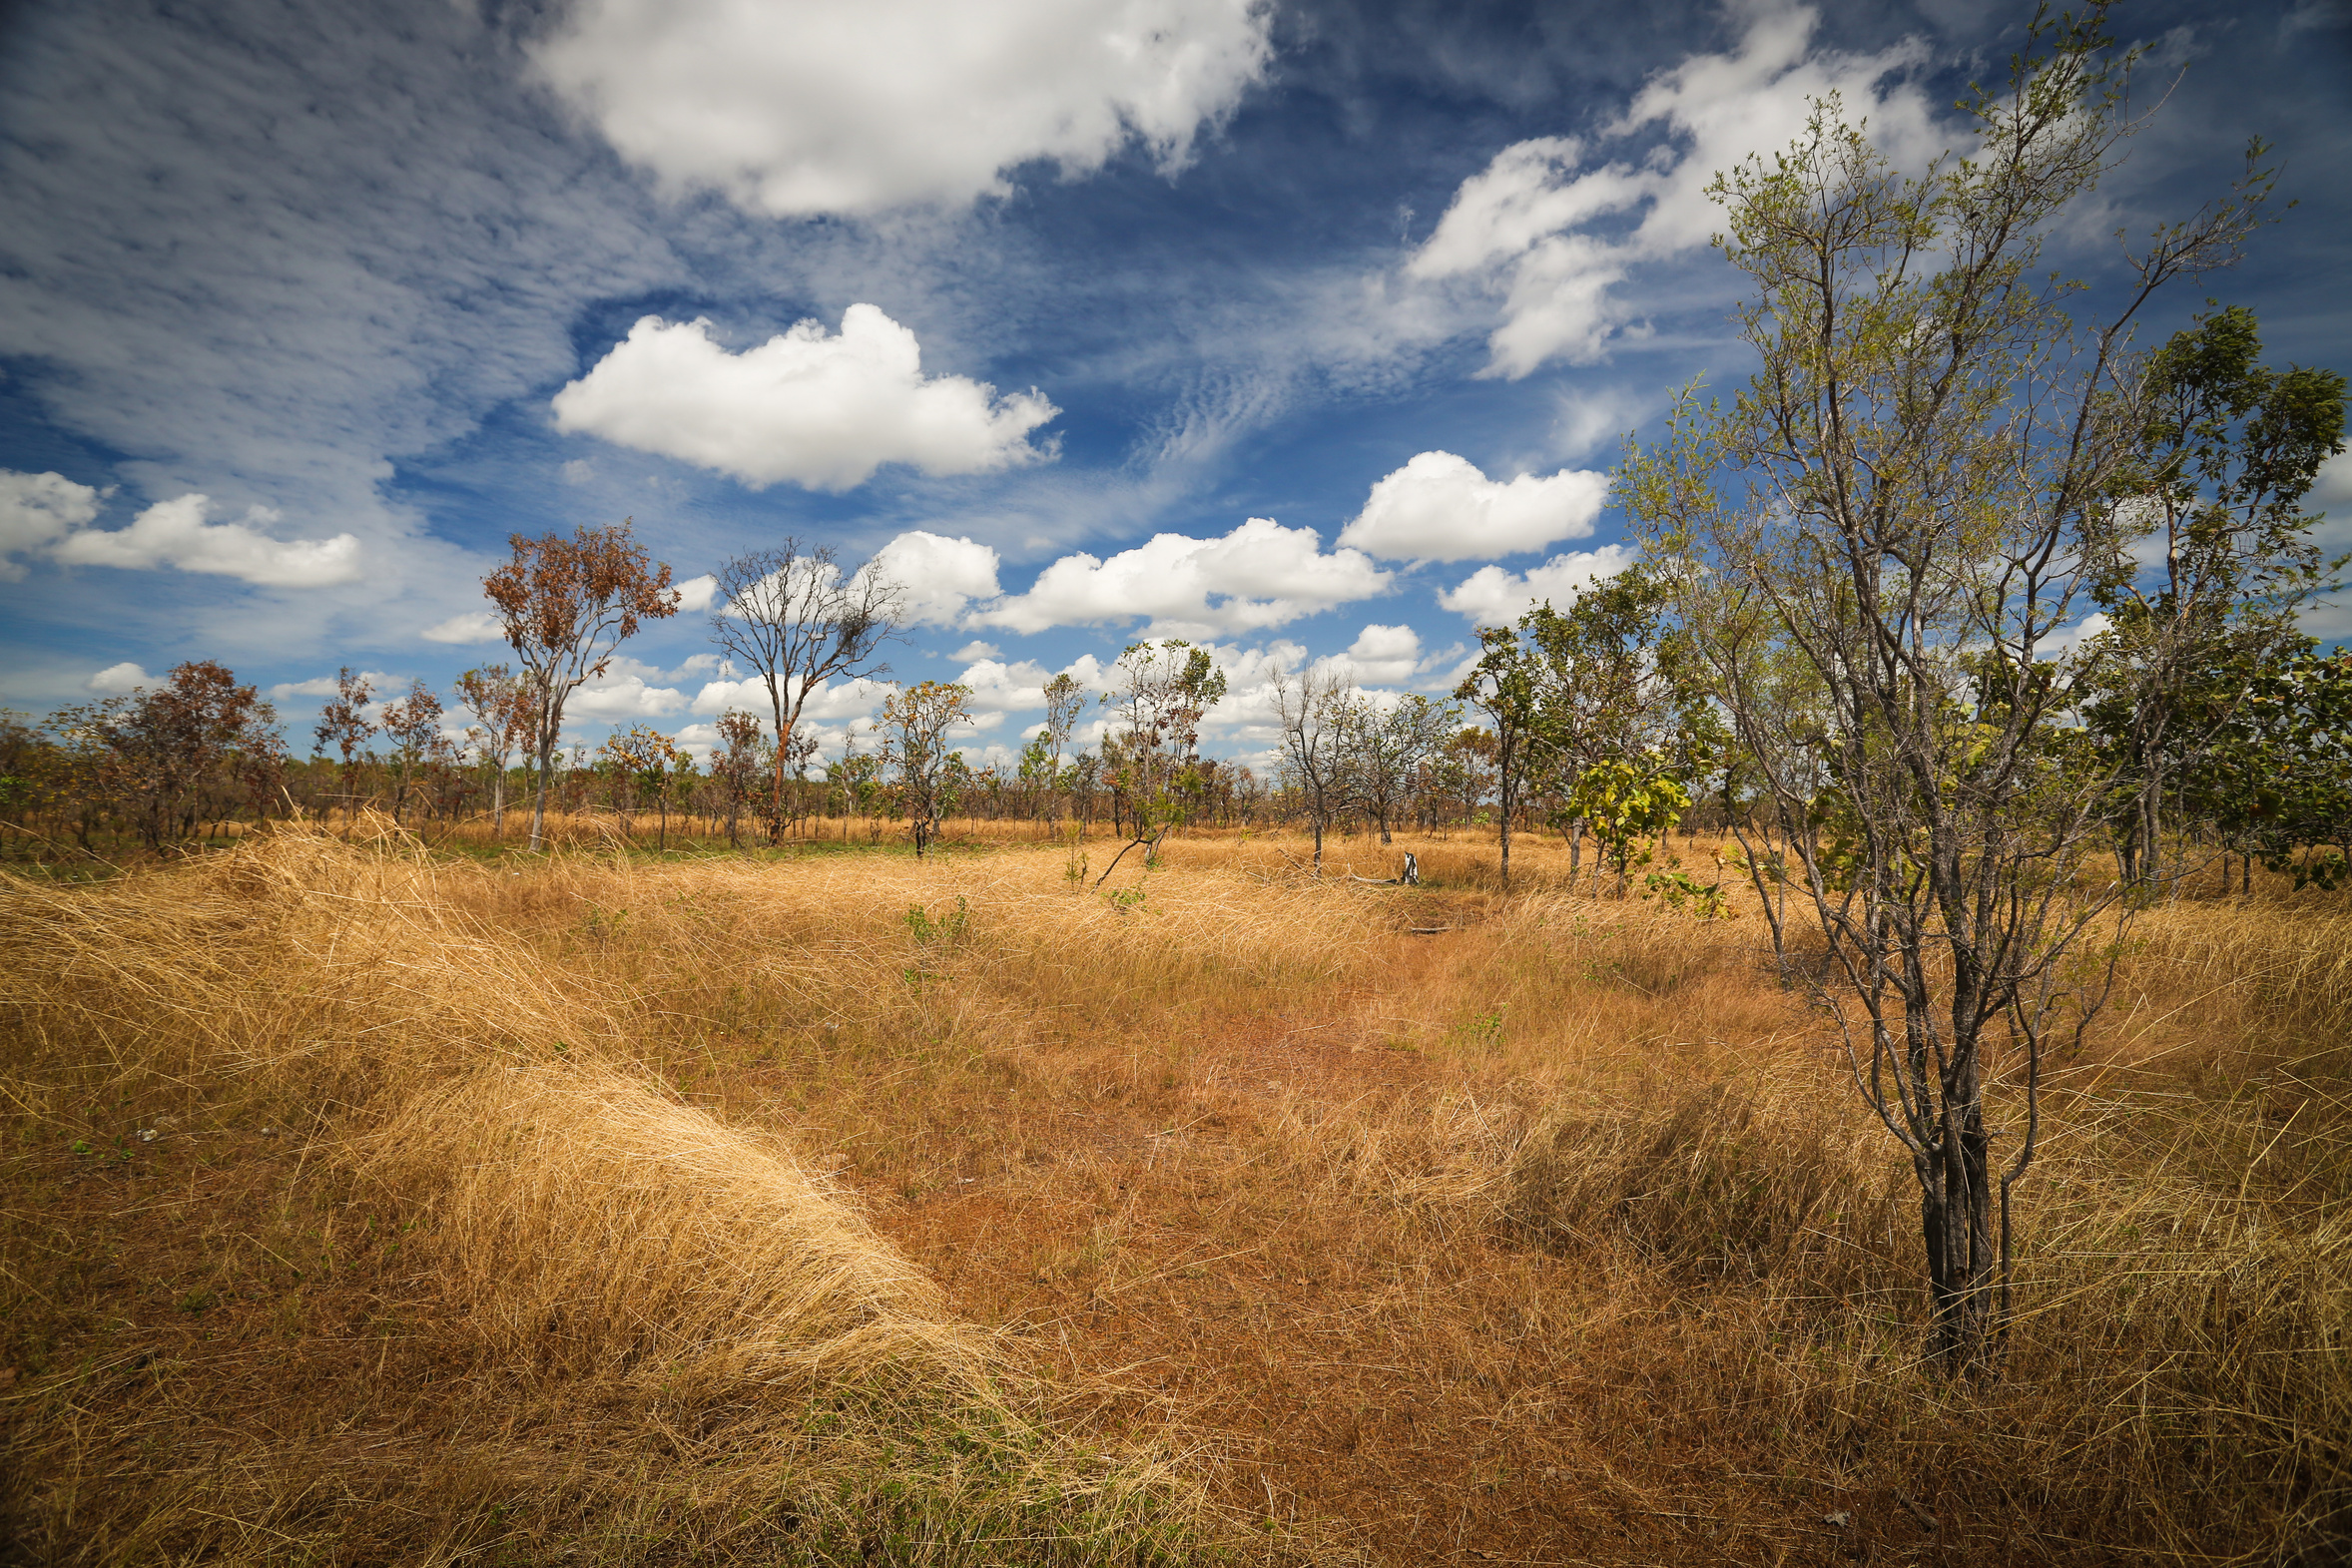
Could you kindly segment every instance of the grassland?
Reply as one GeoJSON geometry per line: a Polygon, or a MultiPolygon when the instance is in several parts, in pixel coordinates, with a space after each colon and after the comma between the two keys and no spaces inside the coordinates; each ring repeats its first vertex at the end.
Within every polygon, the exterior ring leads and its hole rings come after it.
{"type": "MultiPolygon", "coordinates": [[[[2000,1378],[1955,1387],[1922,1366],[1916,1196],[1834,1059],[1823,1021],[1775,980],[1753,912],[1716,920],[1562,887],[1558,847],[1520,841],[1506,891],[1490,843],[1416,838],[1423,888],[1305,877],[1287,839],[1196,837],[1089,896],[1063,844],[981,843],[921,861],[882,850],[655,856],[612,846],[497,858],[293,829],[83,886],[21,877],[0,893],[6,1216],[0,1235],[0,1523],[11,1559],[35,1562],[1622,1563],[2339,1561],[2352,1539],[2352,1160],[2346,1138],[2352,927],[2341,900],[2274,887],[2177,900],[2140,920],[2112,1007],[2054,1075],[2050,1150],[2023,1192],[2020,1309],[2000,1378]]],[[[1385,875],[1397,853],[1356,839],[1337,859],[1385,875]]]]}

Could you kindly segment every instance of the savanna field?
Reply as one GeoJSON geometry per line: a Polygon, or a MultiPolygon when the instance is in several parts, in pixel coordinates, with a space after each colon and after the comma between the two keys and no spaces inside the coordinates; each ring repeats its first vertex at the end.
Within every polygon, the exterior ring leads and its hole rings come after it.
{"type": "MultiPolygon", "coordinates": [[[[1201,833],[1089,890],[1115,846],[959,831],[929,860],[832,828],[783,851],[649,850],[582,835],[543,857],[341,823],[257,830],[229,847],[77,883],[25,871],[0,885],[6,1212],[0,1236],[0,1539],[20,1563],[2340,1563],[2352,1549],[2352,925],[2340,894],[2193,886],[2132,926],[2112,1004],[2051,1067],[2045,1153],[2019,1191],[2018,1310],[1998,1375],[1955,1384],[1924,1363],[1918,1194],[1894,1142],[1866,1115],[1826,1017],[1780,983],[1751,898],[1717,918],[1566,879],[1563,845],[1520,837],[1505,889],[1490,837],[1336,839],[1319,880],[1299,838],[1201,833]],[[1390,877],[1413,849],[1420,888],[1348,879],[1390,877]]],[[[1684,866],[1712,880],[1714,844],[1677,838],[1684,866]]]]}

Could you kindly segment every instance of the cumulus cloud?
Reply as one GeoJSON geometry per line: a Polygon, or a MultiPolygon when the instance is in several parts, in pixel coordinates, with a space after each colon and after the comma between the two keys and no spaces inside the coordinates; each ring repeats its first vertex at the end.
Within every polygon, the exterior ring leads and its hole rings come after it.
{"type": "Polygon", "coordinates": [[[1066,176],[1091,171],[1133,140],[1145,145],[1166,171],[1182,167],[1200,126],[1222,120],[1267,66],[1269,8],[1259,0],[1003,0],[981,7],[955,0],[805,0],[788,7],[735,0],[585,0],[532,52],[537,71],[629,161],[652,171],[670,187],[716,189],[744,208],[771,216],[860,215],[912,204],[956,204],[1009,190],[1002,172],[1034,159],[1057,162],[1066,176]]]}
{"type": "MultiPolygon", "coordinates": [[[[802,712],[802,722],[809,725],[869,717],[895,687],[892,683],[861,679],[845,683],[824,682],[809,698],[802,712]]],[[[690,704],[695,713],[714,714],[738,708],[763,717],[772,714],[771,696],[766,685],[758,676],[737,679],[723,678],[707,682],[690,704]]]]}
{"type": "Polygon", "coordinates": [[[678,609],[680,613],[690,614],[706,612],[712,605],[717,587],[715,575],[706,573],[674,584],[679,596],[678,609]]]}
{"type": "Polygon", "coordinates": [[[447,644],[469,644],[502,642],[505,636],[503,623],[497,615],[488,611],[472,611],[455,616],[422,630],[419,635],[428,641],[447,644]]]}
{"type": "Polygon", "coordinates": [[[1406,273],[1419,280],[1468,279],[1503,293],[1502,317],[1490,335],[1488,374],[1520,378],[1554,357],[1578,364],[1599,358],[1629,317],[1612,290],[1635,265],[1703,248],[1721,220],[1705,189],[1715,172],[1786,147],[1803,132],[1811,100],[1839,94],[1850,116],[1866,117],[1871,138],[1901,165],[1921,164],[1945,143],[1926,92],[1900,75],[1927,57],[1915,40],[1867,56],[1812,49],[1817,12],[1783,2],[1752,8],[1743,37],[1731,53],[1696,55],[1649,80],[1625,113],[1590,140],[1550,136],[1512,144],[1463,185],[1435,231],[1410,259],[1406,273]],[[1668,140],[1643,155],[1634,140],[1661,131],[1668,140]]]}
{"type": "Polygon", "coordinates": [[[968,663],[999,658],[1002,651],[996,645],[982,640],[972,640],[948,656],[952,659],[968,663]]]}
{"type": "Polygon", "coordinates": [[[916,335],[870,303],[849,306],[837,335],[812,318],[737,355],[712,338],[710,321],[672,322],[647,314],[585,376],[566,385],[552,400],[556,426],[732,475],[757,489],[785,479],[813,489],[843,492],[864,482],[884,462],[906,463],[934,476],[988,472],[1050,456],[1027,436],[1059,411],[1036,391],[998,397],[993,386],[957,375],[922,376],[916,335]]]}
{"type": "Polygon", "coordinates": [[[96,518],[102,496],[97,489],[71,481],[56,472],[28,473],[0,469],[0,580],[21,580],[26,569],[12,558],[20,553],[47,549],[96,518]]]}
{"type": "Polygon", "coordinates": [[[1412,627],[1368,624],[1345,652],[1330,662],[1345,666],[1359,682],[1374,684],[1397,684],[1409,680],[1421,665],[1422,653],[1419,635],[1412,627]]]}
{"type": "Polygon", "coordinates": [[[905,587],[904,610],[908,620],[918,625],[953,626],[972,601],[994,599],[999,593],[997,574],[999,559],[996,550],[963,537],[949,538],[914,529],[897,536],[884,545],[863,571],[882,574],[905,587]]]}
{"type": "Polygon", "coordinates": [[[152,506],[139,514],[128,528],[114,531],[86,529],[69,533],[50,550],[60,562],[143,569],[169,565],[188,571],[231,576],[263,586],[317,587],[352,581],[360,575],[359,541],[348,532],[323,540],[281,541],[260,530],[278,521],[278,514],[262,506],[250,509],[244,522],[215,524],[206,520],[212,503],[206,495],[190,493],[152,506]]]}
{"type": "Polygon", "coordinates": [[[970,623],[1033,633],[1054,626],[1127,623],[1149,617],[1157,634],[1194,637],[1270,628],[1387,590],[1393,578],[1358,549],[1338,548],[1326,555],[1314,528],[1286,528],[1269,519],[1253,518],[1218,539],[1162,534],[1105,560],[1083,552],[1060,558],[1042,572],[1029,591],[969,616],[970,623]]]}
{"type": "Polygon", "coordinates": [[[84,682],[85,689],[94,694],[106,696],[123,695],[151,683],[153,679],[136,663],[122,662],[95,673],[84,682]]]}
{"type": "Polygon", "coordinates": [[[615,673],[573,691],[565,706],[566,721],[616,722],[658,718],[686,709],[688,701],[679,689],[651,686],[642,675],[615,673]]]}
{"type": "Polygon", "coordinates": [[[1562,539],[1588,536],[1609,490],[1607,474],[1567,469],[1545,478],[1524,474],[1506,482],[1490,480],[1475,466],[1451,452],[1423,452],[1375,484],[1362,511],[1341,533],[1339,543],[1389,558],[1452,561],[1486,558],[1537,549],[1562,539]]]}
{"type": "Polygon", "coordinates": [[[1560,553],[1522,574],[1509,573],[1497,565],[1487,565],[1454,588],[1437,595],[1441,607],[1461,614],[1478,626],[1508,625],[1537,601],[1562,607],[1593,582],[1618,573],[1633,562],[1638,552],[1631,546],[1611,544],[1593,550],[1560,553]]]}
{"type": "Polygon", "coordinates": [[[42,552],[63,563],[140,569],[173,566],[189,571],[230,576],[265,586],[315,587],[351,581],[359,575],[358,540],[347,532],[325,540],[281,541],[262,531],[280,520],[276,511],[255,506],[240,523],[208,523],[211,498],[194,492],[148,507],[126,528],[112,531],[91,528],[106,493],[55,474],[0,470],[0,580],[21,580],[26,568],[13,558],[21,553],[42,552]]]}

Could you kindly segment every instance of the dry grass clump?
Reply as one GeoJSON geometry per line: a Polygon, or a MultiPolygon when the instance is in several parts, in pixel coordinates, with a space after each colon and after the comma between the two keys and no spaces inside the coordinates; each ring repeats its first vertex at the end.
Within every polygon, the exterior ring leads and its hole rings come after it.
{"type": "Polygon", "coordinates": [[[1819,1064],[1778,1061],[1717,1077],[1649,1072],[1630,1084],[1588,1087],[1563,1095],[1518,1147],[1505,1219],[1540,1245],[1566,1253],[1628,1244],[1641,1258],[1709,1281],[1767,1283],[1816,1293],[1824,1306],[1890,1298],[1909,1286],[1899,1255],[1917,1226],[1903,1224],[1908,1169],[1897,1165],[1883,1130],[1870,1126],[1819,1064]]]}
{"type": "Polygon", "coordinates": [[[18,882],[0,900],[8,1027],[0,1080],[21,1110],[13,1177],[69,1212],[93,1171],[120,1182],[186,1170],[184,1199],[89,1213],[82,1241],[145,1274],[169,1259],[197,1288],[141,1288],[111,1310],[67,1312],[63,1298],[105,1299],[116,1263],[71,1263],[43,1285],[23,1271],[53,1245],[20,1228],[8,1241],[14,1337],[5,1460],[0,1532],[32,1560],[91,1562],[200,1556],[387,1561],[489,1546],[634,1561],[648,1554],[937,1563],[1161,1561],[1219,1533],[1192,1490],[1153,1462],[1086,1459],[1021,1409],[1036,1400],[940,1294],[779,1135],[727,1124],[685,1101],[630,1050],[645,1021],[619,975],[560,963],[499,926],[571,901],[563,889],[428,859],[394,840],[354,846],[296,830],[255,836],[230,852],[73,891],[18,882]],[[88,1165],[116,1122],[166,1131],[153,1151],[116,1133],[117,1165],[88,1165]],[[418,1492],[419,1436],[447,1438],[429,1466],[450,1489],[418,1492]],[[182,1215],[199,1216],[232,1257],[185,1245],[182,1215]],[[242,1349],[229,1356],[205,1321],[230,1322],[242,1349]],[[279,1363],[278,1383],[254,1381],[256,1355],[279,1363]],[[203,1365],[210,1397],[176,1396],[203,1365]]]}

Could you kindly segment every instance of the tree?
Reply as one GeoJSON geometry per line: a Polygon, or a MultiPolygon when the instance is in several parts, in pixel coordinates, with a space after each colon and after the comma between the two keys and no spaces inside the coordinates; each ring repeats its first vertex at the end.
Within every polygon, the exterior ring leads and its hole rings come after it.
{"type": "Polygon", "coordinates": [[[1536,674],[1532,658],[1511,627],[1479,628],[1480,656],[1454,694],[1456,699],[1475,707],[1489,719],[1494,739],[1492,761],[1499,799],[1500,836],[1500,875],[1506,886],[1510,876],[1510,832],[1528,768],[1528,749],[1536,721],[1536,674]]]}
{"type": "Polygon", "coordinates": [[[955,797],[958,774],[966,774],[960,755],[948,751],[944,737],[953,726],[967,721],[970,687],[958,684],[928,682],[890,694],[877,722],[883,739],[880,760],[889,774],[895,803],[909,820],[917,858],[924,857],[955,797]]]}
{"type": "Polygon", "coordinates": [[[1330,823],[1348,802],[1348,730],[1353,684],[1337,671],[1309,669],[1295,678],[1280,665],[1270,662],[1263,672],[1273,695],[1280,730],[1284,771],[1300,792],[1314,839],[1312,864],[1315,875],[1320,876],[1325,834],[1330,823]]]}
{"type": "Polygon", "coordinates": [[[756,784],[763,761],[763,733],[758,717],[744,710],[731,709],[721,715],[716,726],[721,745],[713,757],[713,777],[723,789],[727,805],[729,846],[740,847],[739,824],[741,802],[749,796],[756,784]]]}
{"type": "Polygon", "coordinates": [[[1683,405],[1661,447],[1633,454],[1621,491],[1715,675],[1734,728],[1751,741],[1778,711],[1747,686],[1751,666],[1727,655],[1723,627],[1764,630],[1818,677],[1827,701],[1824,797],[1801,798],[1813,779],[1780,772],[1785,746],[1754,745],[1763,784],[1785,810],[1834,813],[1841,853],[1801,838],[1794,847],[1831,964],[1819,996],[1842,1028],[1854,1083],[1910,1159],[1919,1187],[1935,1353],[1954,1372],[1984,1364],[2008,1315],[2014,1185],[2031,1169],[2041,1130],[2041,1068],[2055,1030],[2080,1030],[2103,1002],[2112,963],[2074,961],[2128,913],[2093,867],[2117,774],[2101,767],[2078,726],[2079,703],[2097,656],[2060,636],[2126,577],[2143,522],[2116,495],[2136,471],[2153,388],[2128,324],[2158,288],[2233,260],[2266,182],[2255,168],[2231,198],[2152,238],[2115,312],[2079,330],[2063,308],[2072,287],[2043,265],[2044,237],[2088,193],[2130,129],[2097,6],[2083,19],[2042,24],[2004,89],[1975,96],[1978,151],[1906,179],[1826,102],[1792,150],[1717,178],[1727,256],[1758,287],[1737,318],[1763,363],[1729,410],[1683,405]],[[2014,1153],[1996,1165],[1987,1089],[1996,1076],[2018,1084],[2014,1153]]]}
{"type": "Polygon", "coordinates": [[[484,591],[500,615],[507,642],[515,650],[529,694],[531,731],[537,754],[530,849],[542,849],[549,779],[567,697],[588,679],[603,676],[618,645],[637,632],[642,622],[674,616],[680,599],[667,565],[655,565],[635,539],[630,519],[610,528],[580,527],[570,539],[554,533],[536,538],[510,535],[511,559],[484,579],[484,591]]]}
{"type": "MultiPolygon", "coordinates": [[[[714,641],[761,679],[769,694],[777,741],[769,815],[771,842],[783,834],[785,775],[806,706],[815,693],[833,679],[846,682],[887,675],[887,667],[878,662],[879,649],[895,633],[905,590],[873,564],[845,580],[831,546],[810,546],[788,535],[779,546],[732,559],[719,570],[712,619],[714,641]]],[[[814,753],[798,753],[803,763],[814,753]]]]}
{"type": "Polygon", "coordinates": [[[2343,446],[2347,380],[2331,370],[2263,367],[2257,319],[2241,307],[2216,307],[2173,336],[2151,359],[2145,375],[2145,413],[2138,467],[2114,487],[2163,549],[2153,580],[2121,579],[2104,589],[2109,689],[2089,706],[2089,723],[2126,765],[2127,792],[2119,846],[2126,879],[2152,886],[2160,883],[2164,796],[2262,676],[2304,651],[2295,613],[2324,587],[2328,568],[2309,535],[2316,520],[2300,510],[2323,462],[2343,446]]]}
{"type": "Polygon", "coordinates": [[[174,668],[162,688],[142,688],[88,707],[63,710],[49,721],[50,728],[85,758],[73,772],[78,784],[126,814],[152,849],[189,835],[240,783],[253,777],[274,778],[285,757],[274,708],[217,661],[190,661],[174,668]]]}
{"type": "Polygon", "coordinates": [[[1129,838],[1095,881],[1098,888],[1130,849],[1144,844],[1148,866],[1164,833],[1188,817],[1198,795],[1198,747],[1205,714],[1226,696],[1228,682],[1207,651],[1173,638],[1156,645],[1144,641],[1127,646],[1112,672],[1112,687],[1099,700],[1114,716],[1112,734],[1105,739],[1104,760],[1115,801],[1125,802],[1129,838]]]}
{"type": "Polygon", "coordinates": [[[1563,831],[1571,838],[1570,885],[1577,879],[1585,827],[1593,828],[1623,882],[1633,840],[1662,833],[1689,807],[1691,790],[1717,763],[1722,731],[1686,634],[1666,624],[1666,587],[1638,564],[1585,588],[1563,613],[1546,602],[1522,616],[1519,625],[1528,646],[1535,709],[1527,737],[1531,756],[1562,790],[1563,831]]]}
{"type": "Polygon", "coordinates": [[[1391,843],[1393,818],[1406,809],[1421,780],[1460,726],[1460,709],[1410,694],[1384,707],[1362,694],[1342,706],[1340,721],[1342,771],[1351,798],[1376,820],[1384,844],[1391,843]]]}
{"type": "Polygon", "coordinates": [[[531,706],[527,685],[512,674],[503,662],[462,672],[456,683],[460,699],[476,720],[465,732],[477,758],[488,772],[492,798],[492,825],[494,838],[502,839],[506,772],[516,751],[531,747],[531,706]]]}
{"type": "Polygon", "coordinates": [[[402,820],[406,798],[416,774],[444,762],[451,753],[440,728],[443,707],[437,695],[420,679],[414,679],[408,696],[383,707],[379,728],[393,746],[392,759],[398,770],[393,788],[393,820],[396,825],[402,820]]]}
{"type": "Polygon", "coordinates": [[[323,754],[331,744],[340,755],[339,783],[347,816],[353,809],[359,766],[378,727],[364,713],[373,700],[371,684],[346,666],[338,671],[336,696],[324,704],[314,733],[317,753],[323,754]]]}

